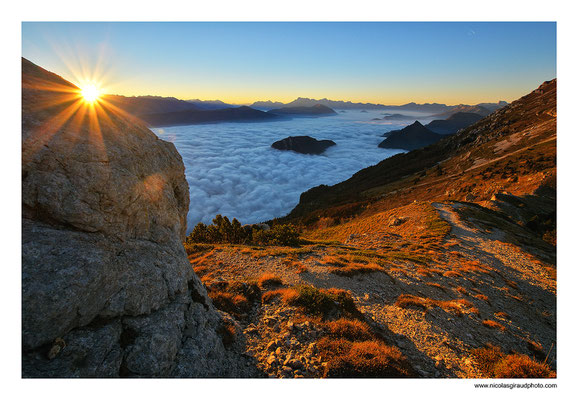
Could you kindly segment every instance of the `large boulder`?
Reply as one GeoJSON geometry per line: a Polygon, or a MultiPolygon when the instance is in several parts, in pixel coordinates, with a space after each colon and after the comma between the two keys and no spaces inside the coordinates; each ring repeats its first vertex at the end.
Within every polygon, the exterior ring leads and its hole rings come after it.
{"type": "Polygon", "coordinates": [[[251,376],[256,372],[243,357],[243,337],[225,347],[219,333],[224,329],[223,316],[214,308],[203,286],[192,270],[182,245],[186,229],[189,194],[182,159],[173,144],[160,140],[140,122],[104,100],[92,105],[81,100],[78,88],[61,78],[23,59],[22,126],[22,315],[23,377],[206,376],[251,376]]]}

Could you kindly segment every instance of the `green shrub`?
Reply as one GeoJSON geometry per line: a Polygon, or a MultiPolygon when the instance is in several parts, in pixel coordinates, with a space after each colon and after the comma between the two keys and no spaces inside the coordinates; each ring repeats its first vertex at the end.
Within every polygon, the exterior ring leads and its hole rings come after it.
{"type": "Polygon", "coordinates": [[[211,225],[207,225],[201,222],[196,225],[193,230],[186,238],[186,244],[197,243],[222,243],[260,245],[295,246],[299,244],[299,234],[294,226],[289,224],[285,225],[275,225],[271,230],[266,230],[257,225],[242,226],[240,222],[236,219],[230,220],[225,216],[218,214],[213,220],[211,225]]]}

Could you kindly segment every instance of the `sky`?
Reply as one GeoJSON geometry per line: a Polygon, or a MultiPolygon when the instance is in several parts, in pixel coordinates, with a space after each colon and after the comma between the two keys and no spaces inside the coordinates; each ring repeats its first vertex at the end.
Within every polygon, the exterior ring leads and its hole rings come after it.
{"type": "Polygon", "coordinates": [[[220,22],[103,23],[91,22],[22,22],[22,56],[80,86],[93,80],[109,94],[170,96],[185,99],[219,100],[237,104],[250,104],[256,100],[290,101],[298,97],[324,98],[395,105],[411,102],[436,102],[448,104],[476,104],[481,102],[512,101],[531,91],[544,81],[556,78],[556,23],[552,22],[453,22],[443,23],[371,22],[317,22],[307,23],[285,22],[220,22]]]}

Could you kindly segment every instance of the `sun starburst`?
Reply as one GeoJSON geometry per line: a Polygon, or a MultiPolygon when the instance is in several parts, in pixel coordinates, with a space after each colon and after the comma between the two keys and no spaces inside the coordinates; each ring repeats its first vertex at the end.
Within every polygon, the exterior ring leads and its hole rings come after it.
{"type": "Polygon", "coordinates": [[[100,96],[100,90],[97,85],[92,83],[93,84],[88,84],[82,87],[81,92],[84,101],[88,103],[92,103],[97,102],[100,96]]]}

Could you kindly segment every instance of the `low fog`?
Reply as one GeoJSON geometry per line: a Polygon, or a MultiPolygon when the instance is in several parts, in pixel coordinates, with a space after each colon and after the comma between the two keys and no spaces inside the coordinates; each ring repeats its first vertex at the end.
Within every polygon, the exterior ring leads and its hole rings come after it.
{"type": "Polygon", "coordinates": [[[315,118],[297,118],[286,121],[251,123],[227,123],[159,128],[153,129],[160,138],[174,143],[182,157],[186,168],[186,175],[190,188],[190,208],[188,216],[188,232],[199,222],[209,223],[217,213],[237,219],[243,224],[260,222],[286,215],[298,204],[300,193],[320,184],[332,185],[348,178],[360,169],[374,164],[401,151],[377,148],[384,132],[399,128],[406,124],[377,124],[370,119],[383,116],[383,112],[368,112],[348,111],[335,116],[315,118]],[[338,143],[321,155],[304,155],[289,151],[281,151],[270,148],[272,143],[285,137],[307,135],[320,139],[329,139],[338,143]]]}

